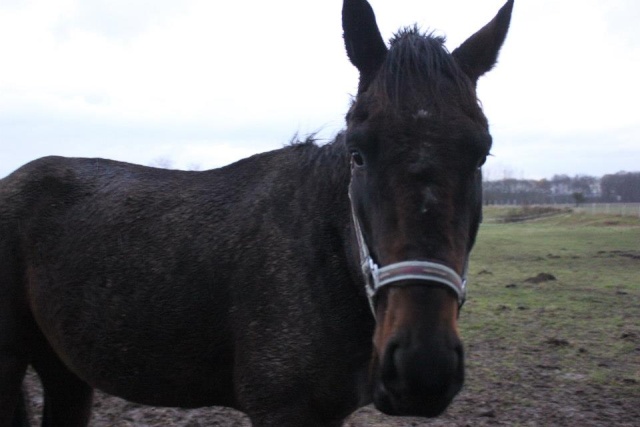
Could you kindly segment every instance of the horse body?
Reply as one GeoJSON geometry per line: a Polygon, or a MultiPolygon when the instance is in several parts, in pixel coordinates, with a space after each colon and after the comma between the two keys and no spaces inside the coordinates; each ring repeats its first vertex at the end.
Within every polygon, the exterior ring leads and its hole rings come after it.
{"type": "Polygon", "coordinates": [[[347,194],[336,195],[335,186],[346,187],[349,177],[344,144],[320,147],[307,143],[253,157],[221,169],[204,172],[165,171],[99,159],[44,158],[27,165],[2,181],[2,198],[22,200],[3,204],[2,216],[16,219],[2,230],[4,237],[16,233],[10,253],[17,254],[26,273],[25,282],[13,283],[28,301],[36,324],[53,351],[73,373],[92,386],[133,401],[153,405],[192,407],[220,404],[246,410],[251,402],[238,402],[233,385],[267,392],[259,399],[283,400],[274,404],[287,405],[306,388],[324,388],[311,379],[318,378],[331,398],[352,408],[358,398],[353,386],[355,378],[328,378],[321,374],[346,350],[351,357],[342,374],[353,377],[355,371],[364,381],[373,323],[365,301],[358,307],[352,303],[363,290],[356,286],[346,260],[345,238],[349,230],[347,194]],[[341,330],[330,339],[317,339],[324,332],[341,330]],[[283,395],[278,397],[269,391],[277,384],[283,395]],[[237,185],[220,185],[232,179],[237,185]],[[328,178],[326,170],[337,171],[328,178]]]}
{"type": "Polygon", "coordinates": [[[380,36],[371,7],[365,0],[344,0],[343,27],[348,57],[361,73],[358,93],[346,117],[347,129],[324,147],[308,141],[249,158],[219,169],[201,172],[168,171],[100,159],[43,158],[27,164],[0,182],[0,427],[9,426],[19,402],[21,382],[28,365],[32,365],[42,379],[45,396],[43,425],[85,426],[89,420],[93,388],[148,405],[191,407],[222,405],[245,411],[256,426],[338,426],[350,412],[371,401],[384,412],[395,415],[437,416],[444,411],[464,383],[464,356],[456,322],[464,295],[464,274],[481,216],[481,166],[491,147],[488,125],[475,96],[476,80],[493,66],[507,31],[513,0],[507,2],[495,19],[450,54],[440,39],[409,28],[398,33],[388,49],[380,36]]]}

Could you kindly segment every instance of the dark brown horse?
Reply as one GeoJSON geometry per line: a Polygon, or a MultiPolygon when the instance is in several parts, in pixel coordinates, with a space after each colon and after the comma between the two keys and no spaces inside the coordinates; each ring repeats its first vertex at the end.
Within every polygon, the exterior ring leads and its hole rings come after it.
{"type": "Polygon", "coordinates": [[[474,88],[479,77],[494,66],[509,25],[513,0],[508,1],[493,20],[450,54],[443,46],[443,40],[410,27],[398,32],[387,47],[379,34],[372,9],[365,0],[345,0],[343,10],[344,37],[348,56],[360,72],[359,90],[346,119],[347,127],[332,143],[320,147],[309,140],[205,172],[168,171],[106,160],[50,157],[30,162],[0,182],[0,427],[17,421],[21,385],[27,366],[32,365],[44,383],[44,426],[85,426],[89,420],[93,388],[147,405],[190,407],[224,405],[246,412],[255,426],[338,426],[354,409],[371,402],[388,414],[434,416],[442,413],[462,386],[464,375],[463,350],[456,323],[464,294],[466,265],[481,219],[481,167],[491,147],[491,137],[474,88]]]}

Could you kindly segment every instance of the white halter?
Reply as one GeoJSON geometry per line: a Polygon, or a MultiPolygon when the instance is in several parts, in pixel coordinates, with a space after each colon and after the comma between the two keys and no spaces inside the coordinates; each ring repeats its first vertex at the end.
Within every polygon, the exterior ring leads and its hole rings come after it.
{"type": "Polygon", "coordinates": [[[353,224],[359,250],[361,269],[365,279],[365,287],[371,309],[375,317],[374,297],[382,287],[409,280],[417,280],[440,284],[451,290],[457,295],[459,308],[463,306],[466,296],[466,291],[468,260],[465,264],[465,268],[462,277],[449,267],[440,263],[425,261],[410,260],[391,264],[381,268],[374,262],[364,238],[361,226],[355,211],[350,184],[349,189],[349,195],[353,224]]]}

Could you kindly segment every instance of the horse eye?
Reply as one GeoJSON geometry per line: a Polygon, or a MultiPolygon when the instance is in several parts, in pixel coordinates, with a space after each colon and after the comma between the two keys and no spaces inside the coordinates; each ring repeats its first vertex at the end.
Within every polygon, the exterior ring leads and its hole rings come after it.
{"type": "Polygon", "coordinates": [[[360,167],[364,165],[364,159],[361,153],[356,150],[352,150],[354,151],[351,151],[351,156],[352,162],[355,166],[360,167]]]}

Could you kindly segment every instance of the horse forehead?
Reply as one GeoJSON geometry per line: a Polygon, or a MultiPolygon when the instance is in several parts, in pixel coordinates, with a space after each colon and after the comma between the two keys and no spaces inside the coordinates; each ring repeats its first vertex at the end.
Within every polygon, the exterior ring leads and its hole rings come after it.
{"type": "Polygon", "coordinates": [[[470,120],[454,121],[431,119],[428,110],[418,110],[412,116],[411,120],[382,127],[382,132],[379,136],[379,148],[388,161],[387,165],[394,165],[401,169],[403,174],[408,173],[412,175],[431,175],[435,172],[439,171],[448,175],[453,175],[468,163],[472,161],[474,157],[488,154],[491,147],[491,137],[487,129],[480,124],[470,120]]]}
{"type": "Polygon", "coordinates": [[[402,149],[422,150],[426,149],[435,150],[441,148],[446,151],[451,151],[455,149],[461,149],[476,142],[483,145],[490,137],[488,130],[483,121],[462,113],[456,114],[443,115],[425,108],[420,108],[398,116],[388,116],[380,121],[376,127],[382,137],[390,141],[394,145],[406,145],[402,149]]]}

